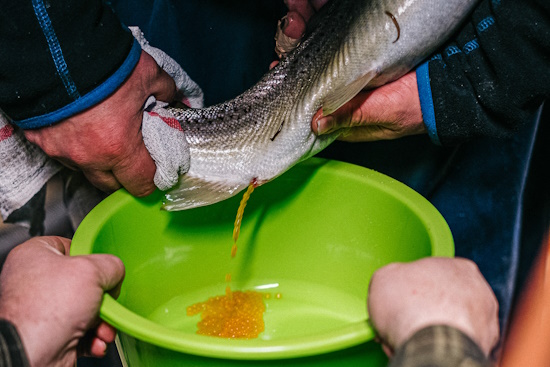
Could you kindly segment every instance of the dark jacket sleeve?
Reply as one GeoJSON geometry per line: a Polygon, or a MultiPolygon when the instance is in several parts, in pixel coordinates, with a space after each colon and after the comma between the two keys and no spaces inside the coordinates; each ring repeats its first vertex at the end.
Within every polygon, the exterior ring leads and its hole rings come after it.
{"type": "Polygon", "coordinates": [[[417,79],[424,121],[433,141],[446,145],[453,145],[478,137],[505,137],[514,133],[531,117],[534,109],[550,96],[550,0],[481,0],[462,28],[444,48],[431,59],[417,68],[417,79]]]}
{"type": "Polygon", "coordinates": [[[11,367],[28,367],[29,363],[21,341],[15,327],[8,321],[0,319],[0,366],[11,367]]]}
{"type": "Polygon", "coordinates": [[[396,351],[388,366],[389,367],[454,367],[458,366],[481,367],[487,367],[491,366],[490,362],[473,340],[457,329],[448,326],[440,325],[435,325],[419,330],[396,351]]]}
{"type": "Polygon", "coordinates": [[[17,125],[25,129],[51,125],[99,103],[120,86],[136,65],[141,52],[140,47],[127,28],[122,25],[109,6],[100,0],[26,0],[20,1],[0,0],[2,11],[0,15],[0,99],[0,109],[17,125]]]}

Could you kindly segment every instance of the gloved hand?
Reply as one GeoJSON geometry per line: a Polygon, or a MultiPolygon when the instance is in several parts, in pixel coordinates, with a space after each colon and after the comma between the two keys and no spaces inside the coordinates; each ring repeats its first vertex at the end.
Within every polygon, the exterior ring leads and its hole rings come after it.
{"type": "MultiPolygon", "coordinates": [[[[154,182],[159,189],[166,190],[176,184],[180,174],[186,173],[189,168],[189,148],[183,131],[176,119],[165,109],[167,102],[157,101],[153,95],[146,102],[143,116],[142,131],[144,143],[155,163],[156,167],[154,182]]],[[[160,67],[166,71],[175,81],[179,101],[192,108],[198,108],[203,106],[203,92],[193,80],[186,74],[178,63],[161,50],[153,47],[148,43],[140,29],[136,27],[129,27],[144,51],[151,55],[160,67]]]]}
{"type": "MultiPolygon", "coordinates": [[[[106,191],[113,191],[122,185],[111,172],[112,167],[99,167],[89,164],[82,167],[78,163],[85,163],[94,158],[93,153],[85,152],[78,133],[73,132],[73,141],[64,140],[65,144],[55,144],[56,139],[46,139],[39,130],[26,130],[16,129],[9,123],[9,119],[0,110],[0,152],[5,159],[0,174],[0,214],[5,221],[15,222],[33,227],[41,227],[44,215],[44,200],[31,200],[62,167],[58,162],[63,162],[70,167],[77,167],[86,174],[89,181],[106,191]],[[65,154],[74,146],[81,150],[78,154],[65,154]],[[76,163],[64,160],[66,156],[80,158],[76,163]],[[11,215],[16,211],[21,214],[16,217],[11,215]]],[[[141,139],[154,162],[149,172],[141,174],[153,176],[154,185],[165,191],[176,183],[179,175],[187,171],[189,163],[189,156],[187,144],[183,131],[164,108],[167,104],[148,97],[142,116],[138,116],[142,123],[136,126],[132,139],[141,139]]],[[[152,62],[151,57],[172,78],[177,90],[176,97],[181,102],[193,108],[203,106],[203,93],[175,61],[160,50],[150,46],[138,28],[131,28],[133,34],[140,44],[148,59],[152,62]]],[[[152,183],[146,188],[139,181],[126,179],[125,183],[130,192],[143,195],[153,190],[152,183]]],[[[85,128],[80,121],[69,127],[53,126],[62,138],[66,135],[66,130],[72,127],[85,128]]],[[[86,204],[78,215],[75,224],[94,206],[86,204]]],[[[100,108],[100,115],[108,119],[112,110],[117,109],[100,108]]],[[[120,98],[124,98],[124,93],[131,93],[133,85],[125,85],[120,98]]],[[[140,166],[136,160],[128,162],[131,167],[125,166],[128,170],[140,166]]],[[[87,203],[96,203],[101,197],[82,200],[87,203]]],[[[123,179],[131,174],[123,169],[123,179]]],[[[90,123],[94,128],[99,129],[92,119],[90,123]]],[[[71,195],[74,201],[80,195],[71,195]]],[[[97,151],[102,147],[94,146],[97,151]]],[[[92,139],[89,144],[95,144],[92,139]]],[[[88,193],[92,190],[82,190],[88,193]]],[[[90,112],[85,110],[82,114],[90,112]]]]}

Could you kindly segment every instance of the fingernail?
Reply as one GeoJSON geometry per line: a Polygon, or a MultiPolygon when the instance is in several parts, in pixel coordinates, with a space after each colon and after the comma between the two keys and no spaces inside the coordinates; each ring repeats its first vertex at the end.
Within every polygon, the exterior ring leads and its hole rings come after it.
{"type": "Polygon", "coordinates": [[[332,131],[334,118],[333,117],[329,115],[330,116],[326,116],[320,117],[317,121],[317,134],[320,135],[326,134],[331,132],[332,131]]]}
{"type": "Polygon", "coordinates": [[[103,354],[104,356],[107,352],[108,345],[107,344],[105,341],[101,341],[103,345],[102,344],[103,354]]]}
{"type": "Polygon", "coordinates": [[[279,21],[281,21],[280,28],[284,31],[288,25],[288,18],[286,15],[279,21]]]}

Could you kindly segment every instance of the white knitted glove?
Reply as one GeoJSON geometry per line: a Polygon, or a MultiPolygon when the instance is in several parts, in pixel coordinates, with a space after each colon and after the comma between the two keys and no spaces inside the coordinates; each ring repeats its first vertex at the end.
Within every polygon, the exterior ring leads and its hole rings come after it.
{"type": "MultiPolygon", "coordinates": [[[[152,95],[145,104],[142,126],[142,132],[145,145],[154,161],[157,168],[154,178],[155,185],[162,190],[166,190],[177,183],[179,175],[186,173],[189,168],[189,148],[183,131],[178,121],[164,108],[168,103],[157,101],[152,95]]],[[[129,27],[133,34],[140,44],[143,50],[152,56],[160,67],[164,69],[175,81],[179,96],[181,96],[181,102],[192,108],[203,107],[203,92],[199,87],[183,70],[178,63],[162,51],[149,45],[138,27],[129,27]]]]}

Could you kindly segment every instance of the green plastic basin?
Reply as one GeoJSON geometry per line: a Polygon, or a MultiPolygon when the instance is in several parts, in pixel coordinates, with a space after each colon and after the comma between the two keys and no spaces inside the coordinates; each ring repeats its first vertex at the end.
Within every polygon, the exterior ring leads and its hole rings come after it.
{"type": "Polygon", "coordinates": [[[186,211],[168,212],[160,209],[163,195],[157,192],[146,198],[134,198],[123,190],[117,191],[94,208],[77,230],[72,243],[71,255],[110,253],[122,258],[126,268],[126,276],[118,300],[106,295],[101,308],[101,317],[119,330],[117,343],[124,364],[131,366],[246,366],[250,365],[321,366],[384,366],[387,359],[373,340],[374,334],[367,320],[366,302],[369,279],[376,269],[391,262],[410,261],[428,256],[454,256],[454,247],[451,232],[439,212],[425,199],[407,186],[375,171],[345,163],[314,158],[296,166],[275,180],[257,188],[251,196],[244,214],[236,258],[231,258],[233,224],[242,194],[218,204],[186,211]],[[231,290],[255,290],[281,296],[266,299],[265,330],[257,339],[233,340],[197,335],[195,328],[200,316],[186,316],[186,307],[224,293],[227,273],[232,275],[231,290]]]}

